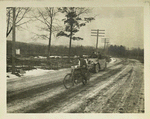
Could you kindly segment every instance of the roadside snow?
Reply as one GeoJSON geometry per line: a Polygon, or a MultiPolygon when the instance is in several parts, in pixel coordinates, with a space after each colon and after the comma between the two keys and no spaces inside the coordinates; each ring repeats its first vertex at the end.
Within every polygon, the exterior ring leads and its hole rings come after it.
{"type": "MultiPolygon", "coordinates": [[[[13,74],[10,73],[12,72],[8,72],[6,73],[7,77],[7,80],[12,79],[17,79],[23,77],[30,76],[37,76],[46,74],[48,72],[49,73],[53,73],[66,70],[69,68],[64,68],[66,69],[52,70],[47,70],[39,69],[35,69],[24,72],[21,76],[21,77],[19,77],[13,74]]],[[[115,58],[111,58],[110,64],[111,62],[111,64],[115,62],[117,60],[115,58]]]]}
{"type": "Polygon", "coordinates": [[[7,72],[7,80],[12,79],[17,79],[23,77],[32,76],[37,76],[46,74],[47,72],[52,73],[58,72],[61,71],[67,70],[67,69],[53,70],[48,70],[38,69],[34,69],[32,70],[27,71],[22,75],[21,76],[21,77],[19,77],[15,75],[10,72],[7,72]]]}
{"type": "Polygon", "coordinates": [[[55,70],[47,70],[39,69],[36,69],[27,71],[26,72],[24,75],[25,76],[37,76],[42,75],[48,72],[53,71],[55,70]]]}
{"type": "Polygon", "coordinates": [[[5,73],[7,74],[7,79],[10,79],[19,78],[19,77],[15,75],[10,72],[5,73]]]}
{"type": "Polygon", "coordinates": [[[116,59],[115,58],[111,58],[111,61],[108,63],[112,63],[116,61],[116,59]]]}

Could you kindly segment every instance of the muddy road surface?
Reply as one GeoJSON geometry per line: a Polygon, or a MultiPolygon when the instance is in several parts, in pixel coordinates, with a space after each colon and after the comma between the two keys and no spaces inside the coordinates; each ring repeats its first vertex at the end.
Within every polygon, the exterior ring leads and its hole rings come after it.
{"type": "Polygon", "coordinates": [[[143,74],[144,66],[139,61],[130,59],[123,59],[115,58],[108,64],[108,68],[104,71],[98,72],[100,73],[92,74],[90,79],[87,85],[80,84],[76,85],[70,89],[66,89],[63,85],[63,79],[66,74],[70,72],[70,69],[63,69],[58,71],[52,72],[47,72],[46,74],[39,76],[33,76],[21,77],[17,79],[7,80],[7,112],[10,113],[144,113],[144,81],[143,74]]]}

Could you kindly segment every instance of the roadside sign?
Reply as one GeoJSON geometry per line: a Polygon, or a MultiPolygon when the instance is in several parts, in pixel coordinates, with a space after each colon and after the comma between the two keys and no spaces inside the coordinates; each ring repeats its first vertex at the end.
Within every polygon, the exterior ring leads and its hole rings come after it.
{"type": "Polygon", "coordinates": [[[16,54],[19,55],[20,55],[20,49],[16,49],[16,54]]]}

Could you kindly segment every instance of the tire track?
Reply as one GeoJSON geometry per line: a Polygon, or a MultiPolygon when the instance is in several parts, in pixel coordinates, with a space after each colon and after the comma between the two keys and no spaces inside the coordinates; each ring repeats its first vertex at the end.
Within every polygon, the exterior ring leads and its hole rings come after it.
{"type": "MultiPolygon", "coordinates": [[[[22,111],[26,113],[42,113],[47,112],[54,108],[57,108],[58,107],[59,109],[59,105],[65,102],[71,98],[73,98],[78,94],[86,89],[87,87],[82,85],[79,85],[75,86],[75,87],[65,91],[66,92],[63,92],[54,96],[55,97],[44,99],[46,100],[41,101],[35,104],[37,105],[32,107],[31,106],[23,109],[24,110],[19,110],[16,112],[22,112],[22,111]]],[[[119,72],[122,68],[120,68],[115,70],[114,70],[110,72],[107,73],[109,74],[105,74],[102,76],[98,77],[97,76],[95,80],[91,81],[89,85],[91,85],[88,87],[91,87],[98,83],[103,81],[106,80],[107,80],[107,78],[112,76],[113,75],[114,75],[119,72]],[[99,80],[100,79],[102,80],[99,80]]]]}
{"type": "MultiPolygon", "coordinates": [[[[49,111],[54,109],[59,108],[60,105],[70,99],[75,97],[82,92],[86,92],[86,89],[89,88],[94,87],[95,85],[104,81],[107,82],[109,77],[113,76],[120,71],[125,67],[125,65],[117,69],[112,69],[114,70],[109,69],[105,70],[108,71],[101,76],[95,77],[94,76],[94,80],[90,80],[89,84],[87,86],[79,85],[73,87],[72,89],[66,90],[57,94],[52,97],[46,98],[40,101],[28,106],[21,109],[15,110],[10,112],[14,112],[18,113],[22,112],[29,113],[40,113],[49,112],[49,111]]],[[[33,87],[28,89],[28,88],[24,90],[21,90],[19,93],[11,95],[11,94],[9,91],[8,98],[7,102],[11,104],[15,101],[20,100],[30,101],[30,99],[37,96],[37,98],[39,97],[38,94],[43,93],[45,93],[45,95],[48,95],[45,92],[51,91],[51,89],[56,89],[56,92],[58,87],[62,87],[63,85],[62,81],[57,81],[59,82],[55,82],[47,83],[33,87]]]]}
{"type": "Polygon", "coordinates": [[[124,72],[124,75],[118,75],[120,76],[111,83],[111,84],[99,91],[99,93],[95,96],[91,98],[89,98],[86,102],[86,104],[81,105],[79,109],[73,110],[70,112],[75,113],[81,113],[90,112],[86,110],[88,109],[89,106],[91,109],[91,105],[93,109],[94,110],[90,110],[91,113],[93,111],[93,112],[100,111],[98,112],[102,111],[102,110],[107,102],[108,101],[109,101],[114,94],[115,94],[118,89],[119,84],[121,86],[125,83],[122,80],[122,78],[127,77],[127,80],[129,76],[130,78],[130,72],[131,74],[132,70],[131,68],[129,71],[124,72]],[[93,104],[95,101],[96,103],[99,98],[100,101],[98,102],[99,104],[99,106],[97,106],[97,103],[96,104],[96,105],[93,104]],[[99,108],[94,108],[97,107],[99,108]]]}
{"type": "Polygon", "coordinates": [[[135,62],[130,62],[133,66],[133,68],[128,72],[118,78],[115,82],[110,85],[102,90],[101,91],[101,92],[94,97],[90,98],[87,102],[82,105],[77,109],[76,110],[72,110],[71,112],[76,113],[83,113],[87,112],[98,113],[135,113],[140,112],[140,113],[144,112],[144,99],[143,92],[139,90],[142,89],[143,83],[143,79],[141,74],[140,72],[142,71],[138,71],[134,68],[138,66],[137,65],[135,62]],[[141,95],[141,97],[138,96],[141,95]],[[138,101],[140,100],[141,102],[138,101]],[[123,81],[125,82],[122,82],[123,81]],[[120,84],[122,85],[119,85],[120,84]]]}
{"type": "MultiPolygon", "coordinates": [[[[44,82],[44,84],[40,84],[35,86],[30,89],[29,87],[29,89],[27,88],[20,90],[16,91],[19,93],[17,93],[14,91],[7,91],[7,103],[10,103],[16,100],[23,99],[30,97],[31,98],[38,94],[39,93],[46,92],[44,91],[51,90],[53,88],[59,87],[59,86],[63,85],[62,80],[60,80],[58,81],[53,83],[51,82],[45,84],[44,82]]],[[[111,69],[106,70],[109,72],[103,75],[106,76],[107,76],[108,75],[108,76],[108,77],[112,75],[109,75],[108,74],[112,71],[111,70],[111,69]]],[[[120,68],[117,70],[121,70],[120,68]]]]}
{"type": "MultiPolygon", "coordinates": [[[[132,87],[129,86],[131,86],[131,82],[134,80],[131,80],[131,78],[133,74],[133,68],[129,71],[129,75],[127,79],[124,83],[125,84],[119,87],[118,88],[115,92],[111,98],[112,99],[110,99],[106,102],[105,106],[101,112],[102,113],[116,113],[121,112],[122,108],[121,108],[123,104],[123,102],[127,97],[127,96],[132,88],[132,87]],[[130,87],[130,88],[126,88],[129,87],[130,87]],[[127,90],[124,90],[125,89],[127,90]]],[[[123,78],[125,77],[121,77],[121,79],[123,78]]]]}
{"type": "Polygon", "coordinates": [[[10,95],[10,92],[7,93],[7,103],[10,103],[14,101],[15,100],[24,99],[30,97],[31,98],[35,96],[33,95],[37,95],[36,94],[44,92],[53,88],[58,87],[61,85],[63,85],[62,81],[57,81],[59,82],[51,83],[52,82],[42,85],[41,85],[37,87],[35,87],[31,89],[23,91],[13,95],[10,95]]]}
{"type": "MultiPolygon", "coordinates": [[[[122,86],[113,97],[111,100],[111,102],[108,102],[108,103],[105,108],[107,108],[101,112],[106,113],[131,113],[138,112],[135,107],[138,105],[138,98],[139,100],[138,96],[141,95],[138,93],[142,91],[140,91],[141,88],[142,83],[143,85],[143,79],[141,71],[137,71],[139,70],[138,66],[138,62],[134,60],[134,61],[131,60],[130,62],[133,66],[133,71],[131,75],[125,84],[125,85],[122,86]]],[[[144,112],[144,108],[142,108],[142,112],[144,112]]],[[[142,94],[144,93],[143,91],[142,94]]]]}

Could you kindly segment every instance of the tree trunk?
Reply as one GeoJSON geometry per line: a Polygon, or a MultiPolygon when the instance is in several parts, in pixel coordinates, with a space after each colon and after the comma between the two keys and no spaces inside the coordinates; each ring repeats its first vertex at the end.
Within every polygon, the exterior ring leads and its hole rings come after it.
{"type": "Polygon", "coordinates": [[[71,32],[69,45],[69,51],[68,58],[68,62],[70,62],[70,55],[71,47],[72,35],[72,23],[71,26],[71,31],[69,32],[71,32]]]}
{"type": "MultiPolygon", "coordinates": [[[[51,41],[52,29],[52,22],[53,24],[52,15],[51,18],[50,31],[49,42],[48,49],[48,53],[47,60],[51,59],[49,58],[50,54],[51,41]]],[[[52,13],[53,15],[53,10],[52,13]]]]}
{"type": "Polygon", "coordinates": [[[51,29],[50,27],[50,32],[49,39],[48,52],[47,59],[49,60],[50,53],[51,41],[51,29]]]}
{"type": "Polygon", "coordinates": [[[15,74],[15,6],[13,9],[13,26],[12,39],[12,74],[15,74]]]}

